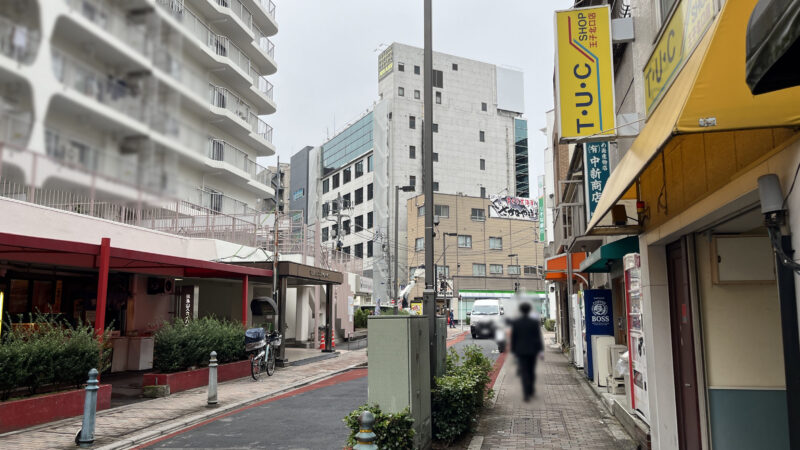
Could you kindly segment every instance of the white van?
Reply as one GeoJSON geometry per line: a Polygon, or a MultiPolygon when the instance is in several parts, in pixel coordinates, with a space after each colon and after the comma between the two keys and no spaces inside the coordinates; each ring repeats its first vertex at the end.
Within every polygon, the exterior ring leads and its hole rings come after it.
{"type": "Polygon", "coordinates": [[[502,328],[502,317],[504,314],[504,309],[499,299],[479,299],[474,302],[470,315],[470,329],[473,339],[486,336],[495,337],[495,331],[502,328]]]}

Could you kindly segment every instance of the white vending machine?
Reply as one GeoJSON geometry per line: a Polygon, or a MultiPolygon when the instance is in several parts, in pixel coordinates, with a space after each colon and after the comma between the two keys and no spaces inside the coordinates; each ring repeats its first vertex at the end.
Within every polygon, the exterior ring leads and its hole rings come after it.
{"type": "Polygon", "coordinates": [[[643,330],[643,317],[645,313],[643,306],[640,273],[640,259],[638,253],[624,255],[623,264],[625,275],[626,300],[628,327],[628,340],[629,362],[631,408],[649,425],[649,409],[647,371],[645,348],[645,342],[643,330]]]}
{"type": "Polygon", "coordinates": [[[570,301],[571,303],[573,319],[573,336],[572,340],[573,344],[573,362],[577,368],[584,368],[584,322],[583,324],[584,317],[582,309],[582,300],[580,294],[572,294],[570,301]]]}

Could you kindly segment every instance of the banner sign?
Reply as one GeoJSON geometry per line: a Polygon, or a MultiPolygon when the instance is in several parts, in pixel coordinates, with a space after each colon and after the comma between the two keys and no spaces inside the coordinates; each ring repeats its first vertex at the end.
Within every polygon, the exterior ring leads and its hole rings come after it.
{"type": "Polygon", "coordinates": [[[607,6],[558,11],[555,13],[556,29],[556,103],[560,138],[570,140],[574,140],[594,136],[613,136],[616,129],[612,48],[610,24],[610,10],[607,6]]]}
{"type": "MultiPolygon", "coordinates": [[[[547,240],[546,235],[546,225],[545,220],[539,220],[539,242],[544,242],[547,240]]],[[[544,206],[544,196],[538,198],[538,203],[539,211],[545,211],[544,206]]]]}
{"type": "Polygon", "coordinates": [[[683,65],[708,29],[715,15],[715,0],[682,0],[663,32],[643,70],[646,109],[648,117],[655,108],[676,77],[683,65]]]}
{"type": "Polygon", "coordinates": [[[593,142],[584,144],[584,151],[585,191],[587,220],[590,220],[602,195],[603,190],[610,174],[609,161],[609,142],[593,142]]]}
{"type": "Polygon", "coordinates": [[[538,203],[534,200],[530,199],[506,196],[506,197],[490,195],[489,212],[489,218],[501,218],[534,221],[538,221],[538,203]]]}
{"type": "Polygon", "coordinates": [[[389,46],[379,55],[378,66],[378,77],[379,81],[383,79],[393,71],[393,47],[389,46]]]}

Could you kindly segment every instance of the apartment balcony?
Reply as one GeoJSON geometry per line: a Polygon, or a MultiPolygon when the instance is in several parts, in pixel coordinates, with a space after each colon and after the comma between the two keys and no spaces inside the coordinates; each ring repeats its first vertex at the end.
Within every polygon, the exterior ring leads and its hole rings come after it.
{"type": "Polygon", "coordinates": [[[260,28],[254,25],[253,30],[255,37],[252,42],[252,46],[255,50],[254,57],[255,61],[259,66],[264,68],[264,73],[261,75],[269,75],[274,74],[277,70],[277,64],[275,60],[275,45],[260,28]]]}
{"type": "Polygon", "coordinates": [[[252,13],[254,23],[258,26],[265,32],[267,36],[272,36],[276,34],[278,30],[278,27],[276,19],[276,4],[271,0],[243,0],[243,2],[248,9],[252,13]]]}
{"type": "Polygon", "coordinates": [[[209,100],[212,111],[217,115],[227,119],[217,122],[219,126],[232,134],[240,134],[242,129],[249,133],[251,130],[251,126],[248,121],[250,116],[254,111],[252,106],[235,93],[225,88],[209,83],[208,88],[209,100]]]}
{"type": "Polygon", "coordinates": [[[239,182],[243,179],[247,182],[247,186],[251,191],[260,195],[273,195],[274,191],[269,187],[268,174],[267,169],[251,159],[245,152],[225,141],[220,139],[209,138],[208,149],[209,166],[215,169],[222,169],[226,171],[221,173],[228,178],[235,182],[239,182]]]}
{"type": "Polygon", "coordinates": [[[65,0],[70,9],[70,14],[64,16],[70,19],[70,24],[64,24],[62,19],[59,19],[54,36],[70,41],[78,39],[84,39],[76,44],[90,46],[96,49],[111,61],[123,57],[133,62],[141,69],[147,68],[147,61],[152,53],[153,43],[148,36],[147,25],[142,17],[137,21],[132,20],[125,10],[112,7],[109,3],[98,0],[65,0]],[[87,35],[74,27],[81,27],[95,36],[86,40],[87,35]]]}
{"type": "Polygon", "coordinates": [[[272,153],[259,155],[262,156],[270,156],[275,153],[275,148],[272,142],[273,128],[256,115],[251,112],[249,119],[251,130],[250,137],[269,149],[272,153]]]}
{"type": "Polygon", "coordinates": [[[32,113],[29,111],[14,111],[8,110],[6,111],[0,111],[0,146],[4,146],[9,145],[15,147],[22,147],[26,146],[30,137],[32,122],[32,113]]]}
{"type": "Polygon", "coordinates": [[[234,216],[252,216],[260,214],[256,209],[252,208],[245,203],[208,187],[198,187],[185,184],[181,187],[179,195],[181,199],[208,209],[214,212],[234,216]]]}
{"type": "Polygon", "coordinates": [[[0,54],[17,62],[23,64],[29,64],[33,62],[38,51],[40,40],[40,31],[24,24],[18,23],[6,16],[0,15],[0,54]]]}
{"type": "Polygon", "coordinates": [[[248,42],[253,40],[252,23],[252,14],[245,8],[240,0],[202,0],[198,1],[193,1],[191,5],[201,12],[209,23],[213,23],[219,32],[238,42],[248,42]]]}

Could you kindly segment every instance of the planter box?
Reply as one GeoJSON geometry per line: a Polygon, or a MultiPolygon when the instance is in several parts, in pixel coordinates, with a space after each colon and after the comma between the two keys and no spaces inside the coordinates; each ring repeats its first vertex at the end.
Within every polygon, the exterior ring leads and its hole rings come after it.
{"type": "MultiPolygon", "coordinates": [[[[83,415],[85,396],[85,389],[78,389],[70,391],[53,393],[29,398],[0,403],[0,433],[7,432],[54,421],[83,415]]],[[[97,411],[110,408],[111,400],[111,384],[99,385],[97,404],[97,411]]]]}
{"type": "MultiPolygon", "coordinates": [[[[174,393],[208,385],[208,367],[198,369],[172,373],[148,373],[143,375],[142,386],[162,385],[169,385],[169,393],[174,393]]],[[[244,360],[235,362],[219,365],[217,371],[218,382],[222,382],[234,379],[250,376],[250,360],[244,360]]]]}

